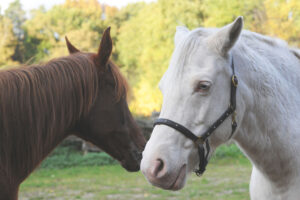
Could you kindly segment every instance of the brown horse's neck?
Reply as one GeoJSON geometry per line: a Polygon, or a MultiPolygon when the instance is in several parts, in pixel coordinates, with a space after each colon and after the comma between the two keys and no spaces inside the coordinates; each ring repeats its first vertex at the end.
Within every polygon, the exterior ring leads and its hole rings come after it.
{"type": "MultiPolygon", "coordinates": [[[[68,135],[67,132],[63,134],[56,134],[56,136],[51,142],[47,142],[45,141],[42,143],[47,144],[44,148],[42,152],[37,156],[35,160],[30,160],[30,156],[26,157],[29,158],[28,162],[27,162],[23,160],[23,164],[17,161],[21,159],[20,157],[23,155],[24,156],[27,154],[21,154],[19,151],[20,155],[15,155],[14,160],[11,160],[11,171],[6,168],[1,168],[0,166],[0,200],[13,200],[17,200],[18,198],[18,192],[20,183],[26,178],[53,149],[68,135]],[[19,165],[19,168],[15,167],[19,165]]],[[[33,145],[31,148],[34,152],[38,147],[33,145]]],[[[33,152],[31,152],[29,155],[33,154],[33,152]]]]}
{"type": "MultiPolygon", "coordinates": [[[[85,56],[80,54],[76,56],[71,56],[54,60],[42,66],[35,66],[0,72],[0,177],[0,188],[5,187],[7,184],[11,191],[17,190],[19,185],[40,163],[68,134],[66,131],[71,129],[79,118],[89,111],[97,94],[97,87],[98,83],[96,69],[92,62],[85,56]]],[[[6,193],[0,190],[0,197],[3,197],[1,192],[6,193]]]]}
{"type": "Polygon", "coordinates": [[[2,183],[2,180],[0,180],[0,187],[1,185],[0,192],[0,200],[17,200],[18,198],[18,192],[19,186],[10,186],[6,183],[2,183]]]}

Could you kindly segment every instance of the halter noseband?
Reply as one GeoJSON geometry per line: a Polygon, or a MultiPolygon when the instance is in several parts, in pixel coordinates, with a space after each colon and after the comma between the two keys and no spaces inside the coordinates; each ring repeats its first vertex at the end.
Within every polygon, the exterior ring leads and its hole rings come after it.
{"type": "Polygon", "coordinates": [[[207,164],[208,164],[208,156],[210,151],[210,147],[207,139],[231,114],[232,118],[232,130],[229,139],[231,138],[237,127],[236,116],[236,92],[238,84],[238,80],[236,74],[235,76],[235,72],[233,58],[231,60],[231,66],[233,73],[231,77],[231,83],[230,102],[229,106],[225,112],[203,133],[198,137],[188,129],[182,125],[171,120],[162,118],[159,118],[154,121],[154,126],[159,125],[165,125],[170,127],[176,130],[185,136],[190,139],[198,146],[199,160],[199,168],[195,172],[197,176],[201,176],[204,172],[207,164]],[[206,153],[205,155],[205,151],[204,144],[206,147],[206,153]]]}

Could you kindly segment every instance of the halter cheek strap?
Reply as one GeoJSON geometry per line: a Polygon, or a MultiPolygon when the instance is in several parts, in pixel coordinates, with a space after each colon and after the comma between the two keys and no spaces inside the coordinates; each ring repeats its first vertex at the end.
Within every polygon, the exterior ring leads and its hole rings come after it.
{"type": "Polygon", "coordinates": [[[208,137],[227,119],[231,114],[232,120],[231,126],[232,126],[231,134],[229,138],[230,139],[235,131],[237,127],[236,116],[236,92],[238,84],[238,80],[235,74],[233,58],[232,59],[231,67],[233,73],[231,77],[231,83],[230,102],[229,106],[225,112],[203,133],[199,137],[197,136],[187,128],[180,124],[168,119],[162,118],[155,119],[154,126],[159,125],[165,125],[170,127],[176,130],[182,134],[186,137],[190,139],[198,146],[199,162],[199,168],[194,172],[200,177],[204,172],[208,163],[208,158],[210,150],[209,142],[208,141],[208,137]],[[206,148],[206,153],[204,152],[206,148]]]}

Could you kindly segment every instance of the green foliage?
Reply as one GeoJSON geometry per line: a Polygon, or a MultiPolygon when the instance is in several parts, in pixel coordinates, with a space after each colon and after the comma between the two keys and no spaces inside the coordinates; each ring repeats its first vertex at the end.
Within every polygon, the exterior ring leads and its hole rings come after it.
{"type": "Polygon", "coordinates": [[[52,152],[51,155],[46,158],[42,163],[40,167],[41,168],[66,168],[76,166],[97,166],[108,165],[117,164],[118,162],[116,161],[104,152],[96,153],[88,153],[84,156],[80,150],[80,146],[77,145],[72,143],[64,142],[52,152]]]}
{"type": "Polygon", "coordinates": [[[30,45],[32,40],[36,42],[36,54],[27,55],[27,59],[35,55],[37,61],[61,56],[62,55],[67,55],[64,38],[66,35],[75,46],[79,46],[82,51],[96,51],[99,45],[100,37],[106,26],[105,21],[101,20],[101,9],[94,7],[89,7],[89,9],[84,10],[78,7],[70,7],[66,4],[61,6],[56,6],[47,12],[42,9],[36,10],[32,12],[33,18],[30,20],[26,21],[24,28],[31,39],[25,44],[30,45]]]}
{"type": "Polygon", "coordinates": [[[266,9],[266,15],[268,16],[268,20],[265,22],[265,26],[267,29],[268,34],[279,37],[285,40],[287,40],[291,43],[295,45],[299,45],[300,39],[300,0],[290,0],[286,1],[280,0],[265,0],[264,4],[266,9]]]}
{"type": "Polygon", "coordinates": [[[223,145],[217,148],[214,154],[212,159],[216,160],[232,158],[237,159],[237,160],[245,158],[244,154],[243,154],[237,146],[233,144],[229,145],[223,145]]]}
{"type": "Polygon", "coordinates": [[[14,0],[5,11],[5,15],[4,16],[10,19],[13,25],[13,32],[16,38],[15,44],[14,53],[11,57],[12,60],[19,62],[24,62],[25,60],[23,55],[24,51],[22,43],[22,41],[24,38],[24,31],[22,27],[22,26],[26,19],[25,15],[25,11],[22,8],[22,4],[21,6],[20,0],[14,0]]]}
{"type": "Polygon", "coordinates": [[[117,164],[117,162],[104,152],[100,152],[102,153],[89,153],[85,155],[83,155],[80,153],[71,153],[55,155],[49,157],[42,163],[40,167],[43,168],[65,168],[77,166],[97,166],[108,165],[117,164]]]}
{"type": "Polygon", "coordinates": [[[247,28],[255,23],[255,20],[259,20],[260,14],[263,10],[263,0],[250,0],[252,1],[246,0],[235,1],[231,0],[204,0],[203,5],[205,16],[204,26],[215,27],[220,27],[232,22],[235,18],[242,15],[246,20],[246,28],[247,28]]]}
{"type": "Polygon", "coordinates": [[[23,35],[23,31],[22,26],[26,19],[25,15],[25,11],[22,8],[22,4],[21,6],[20,0],[14,0],[5,11],[5,16],[11,20],[13,24],[13,28],[14,32],[18,39],[21,39],[23,35]]]}
{"type": "Polygon", "coordinates": [[[173,48],[173,36],[175,32],[176,25],[188,24],[191,29],[201,25],[202,10],[198,0],[188,1],[162,0],[157,3],[149,4],[141,9],[139,13],[128,21],[124,23],[120,30],[119,39],[117,44],[119,53],[119,61],[122,65],[124,71],[130,82],[134,86],[133,90],[134,98],[131,104],[131,109],[136,113],[145,115],[149,115],[154,110],[158,111],[160,108],[162,99],[157,87],[159,81],[162,75],[168,66],[169,61],[173,48]]]}
{"type": "Polygon", "coordinates": [[[9,65],[16,64],[12,59],[12,57],[14,54],[16,43],[16,37],[13,32],[13,25],[10,19],[6,17],[0,15],[0,60],[0,67],[9,65]]]}

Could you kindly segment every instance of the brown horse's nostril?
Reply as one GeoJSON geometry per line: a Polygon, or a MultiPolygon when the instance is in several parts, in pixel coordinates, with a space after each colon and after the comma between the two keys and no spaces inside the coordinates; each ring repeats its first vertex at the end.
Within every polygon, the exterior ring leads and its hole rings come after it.
{"type": "Polygon", "coordinates": [[[136,158],[136,160],[140,163],[142,159],[142,152],[136,152],[136,156],[135,154],[136,158]]]}
{"type": "Polygon", "coordinates": [[[163,177],[165,173],[164,167],[164,163],[162,159],[156,159],[153,164],[153,165],[150,169],[150,175],[155,178],[163,177]]]}
{"type": "Polygon", "coordinates": [[[142,152],[136,150],[132,150],[132,152],[131,152],[133,157],[136,161],[140,163],[142,158],[142,152]]]}

